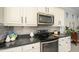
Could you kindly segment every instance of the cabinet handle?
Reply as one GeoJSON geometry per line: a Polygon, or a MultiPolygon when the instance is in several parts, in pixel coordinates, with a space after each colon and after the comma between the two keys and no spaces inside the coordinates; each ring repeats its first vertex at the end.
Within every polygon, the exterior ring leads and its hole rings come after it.
{"type": "Polygon", "coordinates": [[[49,12],[49,8],[45,7],[45,11],[48,12],[49,12]]]}
{"type": "Polygon", "coordinates": [[[33,46],[32,48],[34,48],[33,46]]]}
{"type": "Polygon", "coordinates": [[[66,43],[68,43],[67,41],[66,43]]]}
{"type": "Polygon", "coordinates": [[[49,9],[48,7],[48,11],[49,13],[49,9]]]}
{"type": "Polygon", "coordinates": [[[21,23],[23,23],[23,17],[21,17],[21,23]]]}
{"type": "Polygon", "coordinates": [[[45,12],[47,12],[47,7],[45,7],[45,12]]]}
{"type": "Polygon", "coordinates": [[[25,17],[25,23],[27,23],[27,17],[25,17]]]}
{"type": "Polygon", "coordinates": [[[58,45],[61,46],[61,44],[58,45]]]}

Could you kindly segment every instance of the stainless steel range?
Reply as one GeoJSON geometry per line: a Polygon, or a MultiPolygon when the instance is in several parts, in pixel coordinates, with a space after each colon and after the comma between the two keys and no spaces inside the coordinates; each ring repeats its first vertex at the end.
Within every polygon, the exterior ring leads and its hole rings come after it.
{"type": "Polygon", "coordinates": [[[58,52],[58,40],[53,40],[51,41],[41,42],[41,52],[58,52]]]}
{"type": "Polygon", "coordinates": [[[37,36],[41,43],[41,50],[40,48],[41,52],[58,52],[58,38],[54,37],[55,36],[50,37],[52,33],[51,34],[47,31],[46,30],[42,30],[38,32],[37,35],[37,36]]]}

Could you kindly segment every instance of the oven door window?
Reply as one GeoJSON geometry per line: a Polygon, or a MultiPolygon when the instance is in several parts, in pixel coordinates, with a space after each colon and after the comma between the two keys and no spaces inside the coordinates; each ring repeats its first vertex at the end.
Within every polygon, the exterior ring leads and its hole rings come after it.
{"type": "Polygon", "coordinates": [[[58,41],[55,42],[47,43],[42,44],[42,52],[58,52],[58,41]]]}

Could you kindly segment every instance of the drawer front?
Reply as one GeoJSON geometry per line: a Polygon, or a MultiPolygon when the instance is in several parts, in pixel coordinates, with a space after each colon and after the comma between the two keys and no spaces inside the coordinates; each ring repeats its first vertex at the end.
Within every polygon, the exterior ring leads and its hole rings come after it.
{"type": "Polygon", "coordinates": [[[23,52],[27,52],[28,51],[36,48],[40,48],[40,43],[36,43],[32,44],[23,46],[22,47],[23,52]]]}
{"type": "Polygon", "coordinates": [[[31,46],[35,48],[41,47],[40,46],[40,42],[38,43],[36,43],[31,46]]]}
{"type": "Polygon", "coordinates": [[[66,39],[64,38],[59,38],[59,41],[64,41],[66,39]]]}
{"type": "Polygon", "coordinates": [[[22,50],[24,50],[22,51],[32,49],[32,44],[28,45],[22,46],[22,50]]]}
{"type": "Polygon", "coordinates": [[[1,52],[22,52],[21,48],[22,49],[21,47],[16,47],[14,48],[7,49],[1,50],[0,51],[1,52]]]}
{"type": "Polygon", "coordinates": [[[36,48],[25,51],[26,52],[40,52],[40,47],[38,48],[36,48]]]}
{"type": "Polygon", "coordinates": [[[70,37],[66,37],[66,39],[70,39],[71,41],[71,37],[69,36],[70,37]]]}

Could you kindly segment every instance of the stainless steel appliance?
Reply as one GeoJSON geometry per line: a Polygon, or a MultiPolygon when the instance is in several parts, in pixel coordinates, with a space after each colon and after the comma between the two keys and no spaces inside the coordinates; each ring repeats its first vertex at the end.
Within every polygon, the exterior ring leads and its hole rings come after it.
{"type": "Polygon", "coordinates": [[[38,25],[53,25],[54,23],[54,16],[49,14],[42,13],[38,13],[37,15],[38,25]]]}
{"type": "Polygon", "coordinates": [[[46,30],[39,30],[37,34],[36,34],[38,39],[40,40],[41,44],[41,50],[40,48],[41,52],[58,52],[58,38],[53,36],[54,35],[50,34],[51,33],[46,30]]]}
{"type": "Polygon", "coordinates": [[[50,40],[52,41],[41,42],[41,52],[58,52],[58,40],[50,40]]]}

